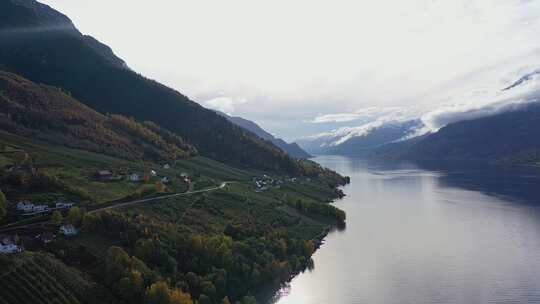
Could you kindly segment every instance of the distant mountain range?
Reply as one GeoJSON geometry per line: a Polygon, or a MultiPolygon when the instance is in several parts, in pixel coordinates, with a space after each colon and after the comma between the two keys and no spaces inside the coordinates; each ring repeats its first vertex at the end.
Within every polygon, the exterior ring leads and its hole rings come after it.
{"type": "Polygon", "coordinates": [[[396,121],[387,116],[357,127],[346,127],[302,139],[297,142],[310,153],[319,154],[327,154],[350,155],[388,159],[426,160],[443,161],[469,161],[493,163],[501,163],[540,164],[540,69],[535,69],[523,74],[502,88],[495,87],[484,95],[479,102],[444,108],[423,114],[421,119],[414,119],[406,121],[396,121]]]}
{"type": "Polygon", "coordinates": [[[298,142],[311,153],[326,154],[351,155],[385,159],[429,160],[442,161],[470,161],[490,163],[500,162],[518,164],[540,163],[540,102],[529,102],[522,104],[508,105],[503,112],[483,117],[451,123],[434,132],[429,132],[419,136],[413,136],[415,131],[424,125],[418,120],[413,120],[402,123],[388,123],[369,129],[369,132],[352,136],[347,132],[326,133],[322,136],[302,140],[298,142]],[[348,140],[342,140],[345,136],[349,136],[348,140]]]}
{"type": "Polygon", "coordinates": [[[518,109],[486,117],[452,123],[442,128],[437,132],[398,143],[386,145],[375,150],[371,155],[376,157],[425,160],[446,160],[451,161],[460,160],[466,160],[482,162],[533,163],[540,161],[540,103],[531,103],[518,109]]]}
{"type": "Polygon", "coordinates": [[[178,92],[159,83],[143,77],[129,69],[124,61],[113,54],[110,48],[91,37],[82,35],[75,27],[69,18],[46,5],[30,0],[2,0],[0,4],[0,69],[17,74],[35,83],[43,83],[60,88],[79,101],[96,111],[102,113],[120,114],[138,121],[150,121],[174,133],[193,146],[204,156],[234,165],[267,170],[296,173],[302,170],[301,164],[273,144],[254,135],[212,111],[204,108],[178,92]]]}
{"type": "Polygon", "coordinates": [[[271,142],[275,145],[280,148],[291,156],[300,159],[306,159],[311,157],[311,155],[305,151],[296,143],[288,143],[281,139],[274,136],[263,129],[256,123],[252,121],[236,116],[231,116],[219,111],[215,111],[219,114],[225,117],[230,121],[235,124],[253,133],[263,139],[271,142]]]}
{"type": "Polygon", "coordinates": [[[343,128],[333,131],[301,139],[297,141],[299,145],[310,153],[317,154],[357,155],[363,155],[385,144],[400,140],[412,135],[415,131],[423,126],[421,120],[409,120],[401,122],[376,123],[366,124],[359,127],[343,128]]]}

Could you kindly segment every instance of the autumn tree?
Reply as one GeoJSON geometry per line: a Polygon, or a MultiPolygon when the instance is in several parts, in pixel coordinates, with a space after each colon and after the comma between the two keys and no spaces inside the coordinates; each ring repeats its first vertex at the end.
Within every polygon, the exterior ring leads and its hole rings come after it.
{"type": "Polygon", "coordinates": [[[227,296],[222,299],[222,304],[231,304],[231,302],[230,302],[228,297],[227,296]]]}
{"type": "Polygon", "coordinates": [[[149,163],[145,162],[144,165],[144,174],[143,179],[145,183],[148,183],[150,181],[151,173],[151,168],[149,163]]]}
{"type": "Polygon", "coordinates": [[[147,303],[150,304],[168,304],[170,303],[169,294],[169,287],[167,283],[163,281],[159,281],[159,282],[154,283],[149,287],[147,288],[146,295],[147,303]]]}
{"type": "Polygon", "coordinates": [[[146,300],[148,304],[193,304],[190,294],[184,292],[179,288],[170,288],[167,282],[163,281],[158,281],[149,286],[146,291],[146,300]]]}
{"type": "Polygon", "coordinates": [[[156,192],[160,193],[164,193],[166,191],[166,187],[161,181],[157,181],[155,184],[155,188],[156,192]]]}
{"type": "Polygon", "coordinates": [[[315,251],[315,246],[312,240],[308,240],[304,242],[304,254],[306,257],[310,257],[315,251]]]}
{"type": "Polygon", "coordinates": [[[193,302],[191,298],[191,294],[183,292],[180,288],[175,288],[170,291],[170,304],[192,304],[193,302]]]}

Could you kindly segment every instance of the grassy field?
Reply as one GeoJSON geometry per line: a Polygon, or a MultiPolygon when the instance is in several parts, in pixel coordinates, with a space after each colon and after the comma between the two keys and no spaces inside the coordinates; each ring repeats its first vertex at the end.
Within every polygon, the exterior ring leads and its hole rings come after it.
{"type": "Polygon", "coordinates": [[[222,181],[248,181],[253,176],[262,174],[260,172],[253,170],[235,168],[219,162],[203,157],[196,157],[185,160],[179,160],[174,167],[177,170],[188,173],[191,175],[196,175],[196,174],[216,179],[222,181]]]}
{"type": "MultiPolygon", "coordinates": [[[[147,184],[139,182],[130,182],[124,178],[118,181],[103,182],[92,178],[97,170],[110,170],[119,174],[126,174],[133,171],[142,175],[146,166],[141,162],[132,162],[95,153],[44,144],[32,143],[20,137],[0,132],[0,142],[5,148],[0,154],[0,165],[3,167],[14,164],[17,152],[24,151],[31,157],[35,167],[40,171],[57,178],[60,182],[69,188],[63,193],[49,193],[45,191],[25,191],[21,193],[14,189],[3,189],[12,200],[21,199],[47,200],[56,196],[72,197],[85,205],[111,201],[146,192],[151,192],[154,185],[160,177],[153,177],[147,184]],[[85,197],[77,197],[72,193],[81,193],[85,197]]],[[[168,176],[172,181],[167,187],[167,191],[173,193],[186,192],[188,187],[179,176],[183,173],[187,173],[192,176],[195,190],[218,185],[223,181],[247,181],[254,172],[234,168],[203,157],[196,157],[174,163],[170,169],[163,169],[162,164],[145,164],[162,176],[168,176]]]]}

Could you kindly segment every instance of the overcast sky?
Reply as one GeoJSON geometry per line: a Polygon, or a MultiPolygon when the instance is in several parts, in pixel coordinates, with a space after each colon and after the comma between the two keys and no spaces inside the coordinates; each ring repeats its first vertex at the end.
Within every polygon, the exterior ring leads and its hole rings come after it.
{"type": "Polygon", "coordinates": [[[540,68],[540,0],[380,0],[376,1],[316,0],[230,0],[224,1],[186,0],[42,0],[48,4],[68,15],[79,29],[107,44],[135,70],[175,88],[203,105],[254,120],[270,131],[289,139],[313,134],[337,127],[357,124],[395,109],[412,116],[457,105],[470,104],[486,98],[486,92],[500,89],[519,78],[521,74],[540,68]]]}

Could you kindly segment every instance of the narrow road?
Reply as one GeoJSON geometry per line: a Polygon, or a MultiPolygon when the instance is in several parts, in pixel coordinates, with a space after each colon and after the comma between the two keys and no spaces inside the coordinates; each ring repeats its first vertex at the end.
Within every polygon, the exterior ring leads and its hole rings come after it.
{"type": "Polygon", "coordinates": [[[222,182],[219,186],[212,188],[205,189],[193,191],[189,191],[181,193],[178,193],[167,195],[157,197],[138,200],[122,203],[106,207],[95,209],[91,211],[87,212],[87,214],[91,214],[106,210],[114,209],[134,205],[144,203],[172,198],[176,197],[181,196],[196,194],[207,192],[215,191],[223,188],[229,184],[233,183],[235,182],[222,182]]]}
{"type": "MultiPolygon", "coordinates": [[[[108,210],[130,206],[140,204],[163,200],[176,197],[196,194],[214,191],[219,190],[224,188],[228,185],[237,182],[228,181],[230,182],[222,182],[219,186],[212,188],[205,189],[193,191],[189,190],[186,192],[173,194],[150,198],[121,203],[105,207],[95,209],[87,212],[87,214],[92,214],[103,211],[108,210]]],[[[36,225],[45,223],[49,221],[48,215],[43,221],[39,221],[26,224],[18,224],[17,222],[13,223],[0,227],[0,232],[4,232],[8,230],[21,229],[28,228],[36,225]]]]}

